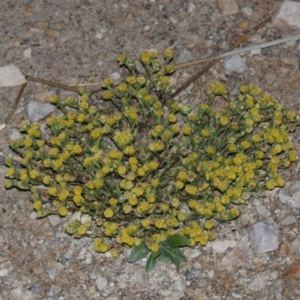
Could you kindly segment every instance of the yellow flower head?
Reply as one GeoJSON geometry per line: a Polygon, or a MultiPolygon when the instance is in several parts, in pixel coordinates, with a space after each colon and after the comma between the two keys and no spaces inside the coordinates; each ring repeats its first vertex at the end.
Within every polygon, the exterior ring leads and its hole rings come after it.
{"type": "Polygon", "coordinates": [[[145,64],[149,63],[150,61],[150,56],[149,51],[143,51],[141,55],[141,61],[145,64]]]}
{"type": "Polygon", "coordinates": [[[205,150],[207,154],[211,154],[210,155],[215,153],[215,148],[212,146],[207,146],[205,150]]]}
{"type": "Polygon", "coordinates": [[[57,190],[55,186],[50,186],[48,189],[48,194],[52,196],[55,196],[57,194],[57,190]]]}
{"type": "Polygon", "coordinates": [[[108,100],[112,99],[113,95],[111,91],[105,90],[102,94],[102,96],[104,100],[108,100]]]}
{"type": "Polygon", "coordinates": [[[63,206],[61,207],[60,207],[59,211],[59,215],[63,217],[67,215],[68,211],[69,210],[65,207],[63,206]]]}
{"type": "Polygon", "coordinates": [[[75,186],[73,190],[74,194],[80,195],[82,192],[82,187],[80,186],[75,186]]]}
{"type": "Polygon", "coordinates": [[[111,218],[114,214],[113,210],[111,208],[107,208],[106,210],[105,208],[104,214],[105,218],[111,218]]]}
{"type": "Polygon", "coordinates": [[[185,188],[185,191],[190,195],[196,195],[198,190],[197,187],[191,185],[187,185],[185,188]]]}
{"type": "Polygon", "coordinates": [[[210,136],[210,130],[206,128],[207,129],[202,129],[201,131],[201,135],[204,137],[206,137],[210,136]]]}
{"type": "Polygon", "coordinates": [[[85,226],[84,225],[80,225],[77,229],[76,233],[78,233],[80,235],[84,235],[85,234],[87,230],[85,226]]]}
{"type": "Polygon", "coordinates": [[[36,211],[37,211],[41,210],[42,206],[42,202],[39,200],[37,201],[35,201],[33,206],[36,211]]]}
{"type": "Polygon", "coordinates": [[[170,49],[166,49],[164,52],[164,56],[166,60],[169,60],[173,58],[173,54],[174,55],[172,50],[170,49]]]}

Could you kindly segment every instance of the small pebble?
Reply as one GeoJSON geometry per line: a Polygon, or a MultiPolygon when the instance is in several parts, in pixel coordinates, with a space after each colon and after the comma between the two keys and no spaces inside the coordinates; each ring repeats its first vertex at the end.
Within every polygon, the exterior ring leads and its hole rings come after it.
{"type": "Polygon", "coordinates": [[[178,299],[180,300],[194,300],[194,298],[189,296],[184,296],[180,298],[178,299]]]}
{"type": "Polygon", "coordinates": [[[226,16],[238,13],[239,12],[239,8],[235,0],[218,0],[219,6],[221,10],[223,15],[226,16]]]}
{"type": "Polygon", "coordinates": [[[299,255],[300,253],[300,236],[299,236],[292,242],[291,246],[292,248],[295,252],[296,253],[299,255]]]}
{"type": "Polygon", "coordinates": [[[254,249],[257,253],[264,253],[277,250],[279,245],[279,229],[278,225],[274,222],[266,222],[260,221],[255,223],[247,229],[250,237],[251,244],[254,249]]]}
{"type": "Polygon", "coordinates": [[[106,278],[101,276],[102,275],[98,275],[96,281],[96,285],[99,291],[101,291],[107,286],[108,282],[106,278]]]}
{"type": "Polygon", "coordinates": [[[66,253],[65,253],[64,257],[68,260],[72,258],[72,253],[68,252],[66,253]]]}
{"type": "Polygon", "coordinates": [[[101,67],[104,65],[104,62],[101,60],[98,61],[98,66],[101,67]]]}
{"type": "Polygon", "coordinates": [[[239,23],[239,28],[241,28],[243,30],[247,30],[249,27],[249,21],[248,20],[244,20],[239,23]]]}
{"type": "Polygon", "coordinates": [[[293,195],[298,191],[300,191],[300,183],[298,182],[294,182],[289,186],[289,190],[291,194],[292,195],[293,195]]]}
{"type": "Polygon", "coordinates": [[[193,259],[194,259],[202,254],[201,253],[198,249],[197,249],[189,249],[188,256],[189,257],[193,259]]]}
{"type": "Polygon", "coordinates": [[[253,12],[253,9],[250,7],[245,7],[241,10],[246,16],[250,16],[248,17],[252,16],[253,12]]]}
{"type": "Polygon", "coordinates": [[[59,73],[58,69],[54,68],[50,68],[50,75],[55,76],[57,76],[59,73]]]}
{"type": "Polygon", "coordinates": [[[208,272],[209,279],[210,277],[211,279],[214,275],[214,270],[212,270],[208,272]]]}
{"type": "Polygon", "coordinates": [[[214,251],[218,253],[222,253],[226,252],[229,247],[234,247],[232,246],[234,242],[233,240],[215,240],[217,241],[212,241],[210,244],[214,251]]]}
{"type": "Polygon", "coordinates": [[[296,29],[300,29],[300,17],[299,19],[300,11],[300,3],[293,1],[284,1],[281,5],[276,15],[274,15],[273,20],[273,24],[274,26],[283,30],[296,29]]]}
{"type": "Polygon", "coordinates": [[[284,188],[281,188],[279,191],[278,195],[280,202],[284,204],[285,203],[286,203],[290,200],[291,196],[288,191],[284,188]]]}
{"type": "Polygon", "coordinates": [[[99,32],[97,33],[95,34],[97,35],[95,35],[97,39],[102,39],[103,38],[103,34],[99,32]]]}
{"type": "Polygon", "coordinates": [[[274,271],[270,274],[270,279],[272,280],[276,280],[278,277],[278,271],[276,270],[274,271]]]}
{"type": "Polygon", "coordinates": [[[194,280],[200,277],[200,270],[198,268],[192,267],[190,269],[186,269],[188,270],[183,274],[185,275],[187,280],[194,280]]]}
{"type": "Polygon", "coordinates": [[[288,250],[288,247],[286,243],[284,242],[282,242],[279,247],[279,254],[283,255],[287,254],[288,250]]]}
{"type": "Polygon", "coordinates": [[[299,260],[297,261],[296,261],[291,265],[285,268],[285,269],[282,274],[282,276],[284,279],[299,275],[300,273],[300,260],[299,260]]]}
{"type": "Polygon", "coordinates": [[[48,261],[48,267],[47,272],[49,277],[53,282],[55,279],[61,272],[64,268],[64,265],[59,262],[54,261],[50,261],[49,263],[48,261]]]}
{"type": "Polygon", "coordinates": [[[18,86],[25,83],[26,81],[25,77],[23,75],[18,68],[13,65],[8,65],[6,66],[0,67],[0,87],[9,87],[18,86]]]}
{"type": "Polygon", "coordinates": [[[231,296],[235,299],[242,299],[243,297],[241,295],[234,293],[232,293],[231,296]]]}
{"type": "Polygon", "coordinates": [[[29,48],[25,50],[24,49],[23,56],[27,59],[31,58],[31,56],[32,50],[33,49],[29,48]]]}
{"type": "Polygon", "coordinates": [[[287,201],[287,205],[292,208],[300,208],[300,191],[298,191],[287,201]]]}
{"type": "Polygon", "coordinates": [[[266,218],[270,217],[272,213],[268,210],[267,211],[266,207],[262,206],[256,206],[256,211],[257,209],[258,214],[266,218]]]}
{"type": "Polygon", "coordinates": [[[21,138],[22,136],[22,135],[17,128],[11,128],[10,131],[9,138],[12,140],[17,140],[21,138]]]}
{"type": "Polygon", "coordinates": [[[253,55],[260,55],[262,51],[260,50],[262,49],[254,49],[256,50],[252,50],[250,53],[253,55]]]}
{"type": "Polygon", "coordinates": [[[195,11],[196,7],[196,5],[195,4],[190,2],[189,4],[188,2],[188,6],[187,9],[188,13],[193,13],[195,11]]]}
{"type": "Polygon", "coordinates": [[[36,212],[31,212],[29,216],[29,219],[33,220],[37,219],[36,214],[36,212]]]}
{"type": "Polygon", "coordinates": [[[115,72],[109,75],[111,76],[109,76],[112,80],[116,81],[120,79],[121,79],[121,77],[119,73],[117,72],[115,72]]]}
{"type": "Polygon", "coordinates": [[[27,13],[31,13],[33,10],[32,6],[30,5],[26,5],[26,8],[25,9],[27,13]]]}
{"type": "Polygon", "coordinates": [[[287,226],[293,224],[297,222],[297,219],[293,216],[289,215],[291,216],[288,216],[281,220],[280,222],[283,226],[287,226]]]}
{"type": "Polygon", "coordinates": [[[240,73],[244,72],[247,68],[247,66],[243,60],[240,55],[236,54],[237,55],[234,55],[225,60],[224,65],[224,66],[229,73],[240,73]]]}
{"type": "Polygon", "coordinates": [[[42,103],[34,101],[30,101],[27,106],[26,108],[28,116],[28,119],[33,122],[35,122],[39,121],[43,119],[53,112],[54,112],[55,108],[55,106],[51,104],[47,103],[42,103]]]}

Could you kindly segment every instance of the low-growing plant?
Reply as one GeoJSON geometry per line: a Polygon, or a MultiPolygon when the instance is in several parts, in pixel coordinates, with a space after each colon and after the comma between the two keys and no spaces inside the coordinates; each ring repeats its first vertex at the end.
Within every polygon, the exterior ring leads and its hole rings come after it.
{"type": "Polygon", "coordinates": [[[56,95],[52,96],[51,101],[61,112],[47,119],[45,130],[40,123],[21,122],[22,139],[10,141],[10,147],[21,156],[19,166],[11,156],[6,158],[7,169],[5,187],[31,191],[31,198],[38,219],[53,213],[64,217],[78,211],[90,216],[84,220],[69,221],[65,231],[77,238],[88,236],[94,238],[94,250],[101,253],[109,251],[113,257],[117,257],[127,245],[133,249],[129,257],[130,262],[149,256],[145,270],[149,271],[154,268],[156,261],[172,261],[178,267],[185,257],[179,248],[185,246],[205,245],[216,238],[214,228],[219,222],[229,222],[239,216],[239,206],[256,193],[284,185],[284,180],[278,171],[296,161],[297,155],[289,136],[299,123],[300,118],[295,112],[286,110],[271,96],[252,84],[241,86],[239,96],[231,98],[223,85],[213,81],[206,90],[207,98],[194,110],[173,100],[170,96],[171,90],[169,76],[174,72],[170,62],[173,56],[171,49],[164,52],[164,63],[159,60],[156,51],[142,51],[141,61],[146,73],[138,76],[135,64],[123,54],[118,57],[119,64],[129,70],[129,76],[117,86],[109,77],[103,81],[102,101],[98,107],[92,105],[89,91],[81,89],[78,97],[63,99],[56,95]],[[222,97],[227,104],[225,108],[215,109],[214,104],[216,97],[222,97]]]}

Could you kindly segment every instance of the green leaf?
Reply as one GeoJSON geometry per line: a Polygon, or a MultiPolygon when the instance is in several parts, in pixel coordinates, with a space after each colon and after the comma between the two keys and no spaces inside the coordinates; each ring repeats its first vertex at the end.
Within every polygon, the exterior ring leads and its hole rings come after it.
{"type": "Polygon", "coordinates": [[[36,212],[36,217],[38,218],[42,218],[47,216],[51,214],[55,214],[55,211],[51,210],[52,209],[44,208],[46,209],[42,209],[36,212]]]}
{"type": "Polygon", "coordinates": [[[168,257],[161,253],[162,254],[158,256],[157,259],[159,261],[165,263],[169,263],[170,261],[170,259],[168,257]]]}
{"type": "Polygon", "coordinates": [[[154,269],[156,263],[156,259],[154,258],[153,257],[153,252],[149,257],[146,264],[146,272],[149,272],[154,269]]]}
{"type": "Polygon", "coordinates": [[[167,238],[166,241],[169,246],[173,248],[176,248],[184,246],[188,246],[190,243],[189,238],[188,240],[185,236],[177,235],[172,235],[167,238]]]}
{"type": "Polygon", "coordinates": [[[152,259],[154,259],[160,256],[162,252],[160,248],[157,252],[152,252],[151,256],[154,258],[152,259]]]}
{"type": "Polygon", "coordinates": [[[185,260],[185,257],[181,250],[177,248],[177,249],[172,248],[168,246],[162,246],[162,253],[170,259],[176,266],[178,268],[180,267],[180,263],[184,260],[185,260]]]}
{"type": "Polygon", "coordinates": [[[175,249],[174,249],[177,255],[181,260],[182,261],[186,260],[186,257],[183,253],[179,248],[175,249]]]}
{"type": "Polygon", "coordinates": [[[128,259],[129,262],[133,262],[139,260],[143,258],[150,252],[148,248],[147,247],[146,243],[144,241],[139,245],[134,247],[129,256],[128,259]]]}

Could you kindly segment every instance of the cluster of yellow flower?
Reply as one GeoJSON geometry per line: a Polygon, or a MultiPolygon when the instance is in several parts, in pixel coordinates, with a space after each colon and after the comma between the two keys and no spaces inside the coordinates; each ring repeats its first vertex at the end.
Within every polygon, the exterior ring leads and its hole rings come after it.
{"type": "Polygon", "coordinates": [[[211,83],[207,90],[209,102],[200,104],[196,113],[188,106],[182,106],[169,98],[170,88],[168,76],[174,70],[169,63],[173,56],[172,50],[166,50],[164,54],[166,63],[163,67],[155,51],[144,51],[140,58],[146,70],[146,76],[134,76],[134,63],[122,54],[117,60],[132,72],[123,83],[116,86],[110,78],[104,79],[102,99],[112,106],[106,111],[91,105],[89,91],[80,90],[78,98],[70,97],[64,100],[55,95],[50,101],[62,111],[60,115],[48,118],[47,123],[50,133],[43,132],[39,123],[22,122],[20,129],[25,135],[19,140],[10,142],[11,148],[20,154],[22,167],[18,170],[12,158],[7,157],[6,188],[14,187],[31,190],[33,205],[39,217],[55,213],[63,217],[76,210],[91,216],[92,220],[83,224],[79,221],[70,222],[66,231],[78,238],[84,235],[95,236],[94,250],[100,252],[110,251],[114,257],[118,255],[122,243],[134,248],[144,241],[152,252],[158,251],[160,243],[175,234],[183,235],[188,238],[192,246],[198,243],[202,245],[215,238],[213,220],[229,221],[240,215],[237,205],[244,202],[247,194],[284,185],[284,180],[278,172],[297,159],[297,155],[289,138],[289,134],[300,122],[300,118],[292,111],[287,111],[272,97],[253,85],[240,87],[241,95],[231,101],[224,86],[217,82],[211,83]],[[217,94],[228,100],[228,108],[216,111],[211,107],[217,94]]]}

